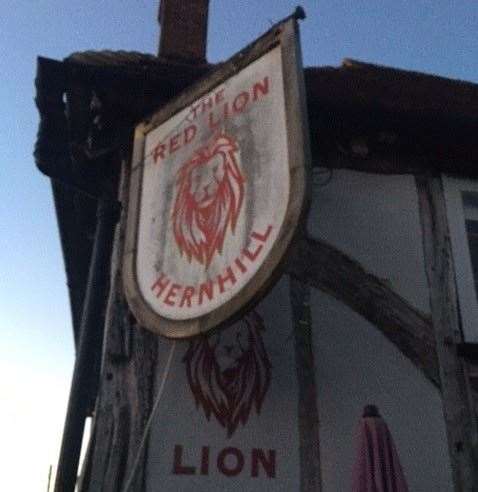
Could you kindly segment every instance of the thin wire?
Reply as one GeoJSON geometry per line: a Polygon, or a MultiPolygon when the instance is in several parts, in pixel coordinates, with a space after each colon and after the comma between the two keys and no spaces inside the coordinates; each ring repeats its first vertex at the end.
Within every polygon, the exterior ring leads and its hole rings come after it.
{"type": "Polygon", "coordinates": [[[155,402],[152,409],[143,433],[140,444],[132,469],[128,480],[125,485],[124,492],[128,492],[134,480],[140,459],[143,453],[144,449],[154,417],[163,393],[166,381],[168,377],[176,345],[176,341],[174,340],[171,346],[165,368],[163,373],[161,382],[155,402]]]}

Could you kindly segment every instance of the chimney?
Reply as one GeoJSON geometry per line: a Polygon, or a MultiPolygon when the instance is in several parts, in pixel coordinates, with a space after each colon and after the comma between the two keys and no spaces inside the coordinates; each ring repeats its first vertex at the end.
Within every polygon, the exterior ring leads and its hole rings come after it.
{"type": "Polygon", "coordinates": [[[158,56],[173,61],[192,63],[206,63],[207,31],[209,0],[160,0],[160,5],[158,15],[158,21],[160,25],[160,39],[158,56]]]}

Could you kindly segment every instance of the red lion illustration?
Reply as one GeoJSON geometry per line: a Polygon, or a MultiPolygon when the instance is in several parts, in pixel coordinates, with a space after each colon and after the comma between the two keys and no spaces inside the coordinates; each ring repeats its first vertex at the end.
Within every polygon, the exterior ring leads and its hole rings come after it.
{"type": "Polygon", "coordinates": [[[196,150],[190,159],[183,164],[176,175],[176,195],[172,216],[174,237],[181,253],[186,255],[189,262],[193,258],[202,264],[208,267],[215,253],[221,254],[224,241],[228,228],[234,233],[244,197],[244,187],[245,179],[240,169],[238,156],[239,148],[233,138],[221,133],[215,136],[210,143],[196,150]]]}
{"type": "Polygon", "coordinates": [[[212,413],[227,432],[228,438],[234,433],[239,424],[246,425],[253,405],[259,415],[262,404],[270,383],[271,375],[271,364],[265,350],[261,334],[264,329],[263,321],[257,313],[251,312],[239,322],[221,331],[208,336],[201,336],[192,340],[183,360],[186,365],[188,381],[198,407],[202,407],[208,420],[212,413]]]}

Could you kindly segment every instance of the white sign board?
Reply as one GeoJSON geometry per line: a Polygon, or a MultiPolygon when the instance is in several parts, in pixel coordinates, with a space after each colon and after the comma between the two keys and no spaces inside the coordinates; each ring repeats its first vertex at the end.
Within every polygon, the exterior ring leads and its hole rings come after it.
{"type": "MultiPolygon", "coordinates": [[[[188,341],[178,341],[168,379],[153,424],[149,441],[146,477],[147,492],[168,491],[180,492],[193,491],[296,491],[300,489],[300,441],[298,419],[299,402],[293,327],[287,281],[283,279],[255,309],[240,321],[224,330],[196,337],[188,341]]],[[[158,360],[166,361],[172,341],[164,339],[159,342],[158,360]]]]}
{"type": "Polygon", "coordinates": [[[303,133],[295,36],[283,34],[294,27],[292,22],[283,26],[282,36],[289,42],[280,42],[253,59],[240,70],[231,62],[234,72],[225,78],[213,77],[208,90],[195,89],[187,104],[182,99],[175,105],[183,107],[165,120],[161,111],[153,121],[139,126],[136,133],[135,150],[131,181],[132,185],[125,264],[127,296],[133,311],[148,328],[171,337],[185,337],[204,331],[228,319],[247,304],[270,280],[271,275],[287,249],[302,211],[305,192],[304,148],[295,137],[291,147],[292,134],[303,133]]]}

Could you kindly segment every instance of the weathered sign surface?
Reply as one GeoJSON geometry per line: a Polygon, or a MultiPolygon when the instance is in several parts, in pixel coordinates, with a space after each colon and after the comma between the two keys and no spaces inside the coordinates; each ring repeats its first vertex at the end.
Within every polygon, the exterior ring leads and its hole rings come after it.
{"type": "Polygon", "coordinates": [[[145,145],[145,160],[139,230],[138,279],[140,288],[145,298],[162,316],[172,319],[190,319],[206,314],[230,299],[251,279],[275,242],[287,208],[289,189],[289,175],[287,162],[285,114],[280,55],[280,47],[272,51],[147,135],[145,145]]]}
{"type": "MultiPolygon", "coordinates": [[[[168,381],[153,424],[148,451],[147,478],[147,491],[217,491],[234,490],[259,491],[300,490],[300,471],[298,411],[299,406],[297,374],[288,282],[284,280],[279,282],[266,299],[240,321],[224,330],[196,337],[188,341],[178,341],[171,369],[174,379],[168,381]]],[[[160,342],[160,360],[166,361],[171,341],[165,339],[160,342]]]]}
{"type": "Polygon", "coordinates": [[[268,284],[294,233],[304,204],[306,147],[301,101],[301,70],[295,32],[295,21],[290,20],[244,54],[231,60],[222,71],[137,128],[132,174],[127,246],[125,260],[125,285],[131,307],[142,323],[150,329],[171,337],[191,336],[215,326],[229,318],[248,303],[268,284]]]}

